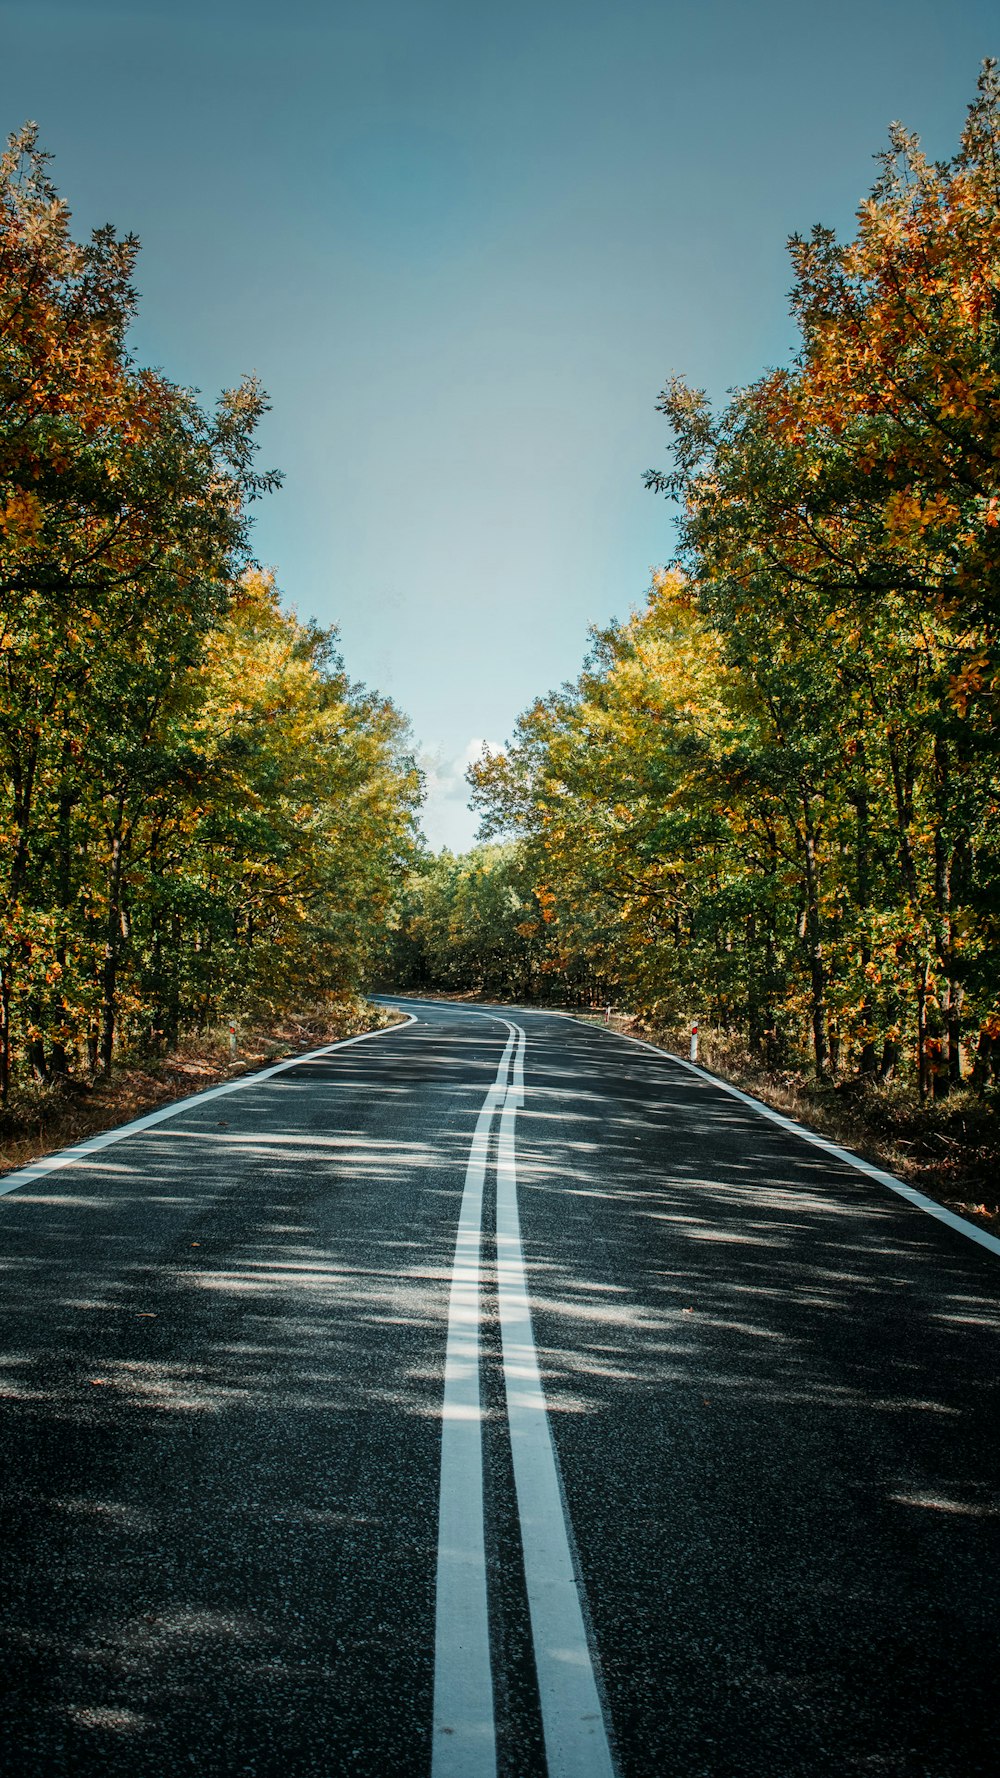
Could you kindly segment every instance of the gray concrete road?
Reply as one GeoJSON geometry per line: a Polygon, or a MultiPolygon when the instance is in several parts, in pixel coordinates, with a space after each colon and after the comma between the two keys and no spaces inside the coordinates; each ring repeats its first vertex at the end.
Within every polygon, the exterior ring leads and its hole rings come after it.
{"type": "Polygon", "coordinates": [[[0,1197],[0,1453],[3,1499],[0,1766],[7,1778],[338,1778],[338,1774],[547,1778],[971,1778],[996,1771],[998,1543],[997,1412],[1000,1260],[676,1066],[617,1037],[546,1014],[407,1002],[417,1022],[210,1099],[0,1197]]]}

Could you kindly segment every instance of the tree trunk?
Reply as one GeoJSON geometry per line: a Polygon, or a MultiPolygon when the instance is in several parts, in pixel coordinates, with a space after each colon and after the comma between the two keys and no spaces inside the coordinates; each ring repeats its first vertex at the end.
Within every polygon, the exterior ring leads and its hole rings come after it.
{"type": "MultiPolygon", "coordinates": [[[[856,890],[858,907],[864,917],[871,905],[870,828],[870,810],[866,769],[866,756],[863,741],[858,738],[855,755],[860,776],[853,796],[856,818],[856,890]]],[[[862,1039],[860,1058],[860,1073],[869,1076],[876,1074],[877,1054],[874,1036],[874,1019],[866,988],[860,1012],[866,1034],[862,1039]]],[[[866,930],[861,943],[861,970],[866,974],[871,962],[871,951],[866,930]]]]}
{"type": "Polygon", "coordinates": [[[952,910],[952,876],[958,849],[946,835],[943,826],[951,805],[951,762],[946,743],[939,736],[935,742],[934,760],[937,819],[934,841],[935,876],[935,901],[937,917],[936,949],[945,989],[941,997],[947,1048],[946,1068],[935,1078],[935,1093],[943,1097],[951,1086],[961,1083],[961,1018],[964,996],[961,984],[957,981],[952,910]]]}
{"type": "Polygon", "coordinates": [[[5,956],[0,971],[0,1100],[6,1101],[9,1092],[11,1063],[10,996],[11,983],[8,968],[7,958],[5,956]]]}
{"type": "Polygon", "coordinates": [[[948,982],[948,1002],[946,1014],[948,1078],[951,1086],[956,1088],[962,1082],[961,1054],[962,1015],[964,1007],[964,990],[962,984],[951,977],[948,982]]]}
{"type": "Polygon", "coordinates": [[[810,980],[810,1005],[815,1071],[818,1079],[824,1078],[828,1071],[827,1011],[825,997],[825,970],[823,956],[815,827],[813,823],[811,800],[808,790],[803,790],[803,841],[806,892],[805,933],[810,980]]]}
{"type": "Polygon", "coordinates": [[[933,1078],[928,1047],[928,1034],[927,1021],[929,964],[925,961],[917,967],[916,980],[917,1024],[917,1065],[919,1097],[923,1101],[927,1096],[933,1078]]]}
{"type": "Polygon", "coordinates": [[[168,1049],[175,1048],[179,1040],[181,1017],[179,966],[181,939],[181,924],[179,915],[173,913],[170,919],[170,936],[168,970],[168,985],[164,1021],[164,1041],[168,1049]]]}
{"type": "Polygon", "coordinates": [[[20,899],[26,883],[30,843],[31,816],[37,759],[37,740],[25,757],[12,751],[9,754],[11,765],[12,811],[15,834],[8,884],[9,901],[13,905],[20,899]]]}
{"type": "MultiPolygon", "coordinates": [[[[64,776],[60,788],[57,812],[57,860],[56,877],[58,901],[63,917],[56,944],[56,958],[61,970],[65,971],[67,961],[66,924],[72,896],[71,816],[77,797],[68,778],[64,776]]],[[[69,1059],[61,1036],[51,1040],[49,1062],[50,1071],[57,1075],[66,1075],[69,1071],[69,1059]]],[[[68,741],[63,749],[63,772],[68,772],[71,756],[68,741]]],[[[69,1023],[65,1002],[60,995],[63,1030],[69,1023]]]]}
{"type": "MultiPolygon", "coordinates": [[[[916,775],[914,748],[902,758],[894,737],[888,744],[895,796],[899,857],[902,877],[914,921],[920,917],[920,889],[910,836],[914,817],[913,800],[916,775]]],[[[930,1059],[927,1046],[928,1032],[927,1020],[930,959],[925,950],[913,953],[913,975],[916,1004],[916,1059],[919,1095],[921,1099],[926,1098],[931,1077],[930,1059]]]]}
{"type": "Polygon", "coordinates": [[[12,796],[12,815],[15,835],[7,886],[7,904],[12,930],[7,933],[3,959],[0,965],[0,1097],[6,1100],[11,1080],[15,1040],[12,1024],[12,1004],[18,952],[23,955],[23,942],[16,938],[17,909],[27,882],[32,804],[37,758],[38,740],[36,735],[26,753],[8,747],[12,796]]]}
{"type": "Polygon", "coordinates": [[[124,796],[120,796],[116,811],[108,876],[108,902],[102,975],[102,1002],[100,1020],[100,1061],[103,1074],[111,1074],[117,1013],[117,980],[121,932],[121,904],[124,852],[123,836],[124,816],[124,796]]]}

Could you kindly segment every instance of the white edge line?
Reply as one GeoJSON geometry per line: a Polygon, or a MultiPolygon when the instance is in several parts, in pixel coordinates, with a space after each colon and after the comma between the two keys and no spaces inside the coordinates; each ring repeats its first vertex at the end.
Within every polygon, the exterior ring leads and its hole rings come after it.
{"type": "Polygon", "coordinates": [[[794,1134],[833,1158],[847,1165],[897,1194],[914,1206],[992,1253],[1000,1255],[1000,1239],[943,1206],[886,1170],[882,1169],[782,1114],[728,1082],[691,1062],[648,1041],[589,1022],[567,1013],[559,1015],[585,1026],[634,1044],[668,1060],[739,1101],[788,1133],[794,1134]]]}
{"type": "Polygon", "coordinates": [[[77,1162],[88,1156],[203,1103],[258,1084],[301,1064],[321,1059],[336,1050],[396,1031],[418,1022],[416,1014],[407,1014],[402,1022],[362,1033],[286,1059],[261,1070],[249,1072],[232,1081],[222,1083],[172,1102],[125,1124],[100,1133],[74,1146],[46,1156],[24,1168],[0,1177],[0,1195],[4,1195],[24,1185],[77,1162]]]}

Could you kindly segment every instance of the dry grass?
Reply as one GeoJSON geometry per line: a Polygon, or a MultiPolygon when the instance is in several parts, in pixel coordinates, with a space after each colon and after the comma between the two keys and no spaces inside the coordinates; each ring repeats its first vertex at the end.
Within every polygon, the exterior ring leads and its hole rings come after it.
{"type": "Polygon", "coordinates": [[[400,1022],[402,1015],[355,996],[339,996],[251,1029],[240,1029],[236,1057],[231,1057],[228,1026],[183,1039],[176,1050],[161,1058],[124,1057],[108,1081],[67,1080],[41,1084],[25,1083],[14,1089],[0,1115],[0,1175],[109,1128],[125,1123],[166,1103],[255,1070],[277,1060],[354,1035],[400,1022]]]}

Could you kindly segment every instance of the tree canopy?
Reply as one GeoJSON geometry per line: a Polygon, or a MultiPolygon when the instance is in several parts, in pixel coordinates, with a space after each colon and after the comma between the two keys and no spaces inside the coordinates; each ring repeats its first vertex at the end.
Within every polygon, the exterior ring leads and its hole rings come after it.
{"type": "Polygon", "coordinates": [[[132,280],[138,242],[105,227],[78,244],[31,125],[12,138],[0,162],[0,827],[3,905],[0,926],[0,1090],[19,1065],[41,1073],[110,1065],[120,1040],[170,1041],[184,1025],[362,978],[396,881],[409,857],[420,780],[407,756],[405,724],[389,703],[350,684],[333,635],[283,612],[273,582],[252,561],[249,507],[281,479],[256,467],[255,433],[267,400],[253,377],[205,410],[193,393],[134,363],[126,339],[137,305],[132,280]]]}
{"type": "Polygon", "coordinates": [[[510,748],[471,770],[487,833],[519,833],[562,945],[646,1008],[707,1013],[777,1054],[809,1045],[816,1071],[889,1072],[910,1058],[922,1092],[947,1090],[974,1057],[981,1072],[993,1068],[1000,1030],[997,686],[1000,682],[1000,83],[995,62],[986,62],[956,156],[929,163],[914,136],[897,125],[848,244],[822,227],[790,243],[799,347],[789,367],[768,371],[714,413],[705,394],[672,377],[658,403],[671,431],[672,465],[646,478],[679,509],[679,551],[670,571],[656,575],[645,607],[627,623],[597,634],[581,680],[526,712],[510,748]]]}

